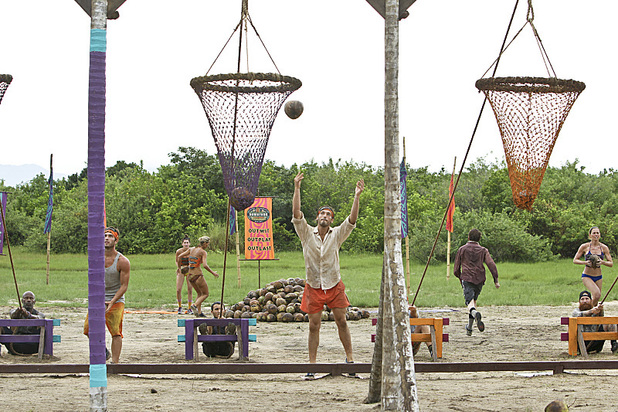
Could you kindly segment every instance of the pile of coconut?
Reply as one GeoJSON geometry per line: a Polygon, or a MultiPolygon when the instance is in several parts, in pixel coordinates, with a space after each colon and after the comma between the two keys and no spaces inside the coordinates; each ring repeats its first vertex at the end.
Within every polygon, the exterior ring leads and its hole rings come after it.
{"type": "MultiPolygon", "coordinates": [[[[249,291],[246,298],[242,301],[232,305],[224,312],[224,318],[255,318],[260,321],[275,322],[299,322],[308,321],[308,315],[300,309],[305,280],[298,278],[288,278],[271,282],[262,289],[249,291]]],[[[369,311],[360,309],[356,307],[347,307],[346,320],[359,320],[370,316],[369,311]]],[[[323,321],[334,320],[334,315],[325,304],[321,317],[323,321]]]]}

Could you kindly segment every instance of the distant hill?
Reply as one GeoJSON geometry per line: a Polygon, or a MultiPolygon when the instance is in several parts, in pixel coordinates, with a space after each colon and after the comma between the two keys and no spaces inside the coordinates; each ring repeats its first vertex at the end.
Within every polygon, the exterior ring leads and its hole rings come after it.
{"type": "MultiPolygon", "coordinates": [[[[33,179],[36,176],[41,173],[48,177],[49,173],[49,169],[46,169],[38,165],[33,164],[21,165],[0,165],[0,180],[4,180],[4,184],[8,186],[14,187],[19,184],[26,183],[33,179]]],[[[54,172],[54,180],[68,176],[65,174],[54,172]]]]}

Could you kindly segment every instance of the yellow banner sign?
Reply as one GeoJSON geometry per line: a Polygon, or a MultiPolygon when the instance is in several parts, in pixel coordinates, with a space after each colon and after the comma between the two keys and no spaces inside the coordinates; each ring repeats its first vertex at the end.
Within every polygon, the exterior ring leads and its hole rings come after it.
{"type": "Polygon", "coordinates": [[[268,197],[256,197],[253,204],[249,208],[245,209],[245,259],[250,260],[273,260],[274,258],[272,220],[272,198],[268,197]]]}

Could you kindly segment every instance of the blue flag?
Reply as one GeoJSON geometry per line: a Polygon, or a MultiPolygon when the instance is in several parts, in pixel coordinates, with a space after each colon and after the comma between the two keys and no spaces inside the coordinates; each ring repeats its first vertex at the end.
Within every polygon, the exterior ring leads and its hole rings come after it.
{"type": "Polygon", "coordinates": [[[2,216],[6,216],[6,214],[7,192],[0,192],[0,208],[2,208],[2,212],[0,215],[0,255],[4,254],[3,253],[3,246],[5,234],[4,220],[3,222],[2,216]]]}
{"type": "Polygon", "coordinates": [[[229,228],[230,235],[233,235],[236,231],[236,209],[232,206],[230,206],[230,215],[229,219],[230,225],[230,230],[229,228]]]}
{"type": "Polygon", "coordinates": [[[408,236],[408,224],[407,201],[407,173],[405,165],[405,158],[400,165],[400,184],[401,206],[401,235],[402,239],[408,236]]]}
{"type": "Polygon", "coordinates": [[[49,183],[49,197],[47,210],[46,215],[44,233],[46,234],[51,231],[52,216],[53,208],[53,172],[54,171],[50,170],[50,175],[48,183],[49,183]]]}

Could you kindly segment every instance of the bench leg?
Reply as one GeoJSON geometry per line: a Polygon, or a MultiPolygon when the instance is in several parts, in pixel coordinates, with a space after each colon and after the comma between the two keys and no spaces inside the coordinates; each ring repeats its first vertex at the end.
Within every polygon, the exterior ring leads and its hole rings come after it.
{"type": "Polygon", "coordinates": [[[434,325],[430,325],[431,342],[432,346],[432,357],[433,361],[437,361],[437,354],[436,335],[436,331],[434,325]]]}
{"type": "Polygon", "coordinates": [[[581,355],[585,358],[588,358],[588,355],[585,343],[583,337],[582,333],[583,331],[582,325],[578,325],[577,328],[577,338],[581,355]]]}
{"type": "Polygon", "coordinates": [[[242,327],[243,326],[239,325],[236,328],[236,333],[237,337],[238,347],[239,360],[244,360],[246,359],[243,348],[244,339],[243,338],[242,327]]]}
{"type": "Polygon", "coordinates": [[[192,342],[194,358],[195,361],[199,361],[199,356],[198,337],[198,332],[197,325],[194,325],[193,330],[193,342],[192,342]]]}
{"type": "Polygon", "coordinates": [[[40,337],[39,342],[38,359],[42,359],[43,358],[43,354],[45,347],[45,340],[46,330],[45,326],[41,326],[43,327],[40,327],[39,335],[40,337]]]}

